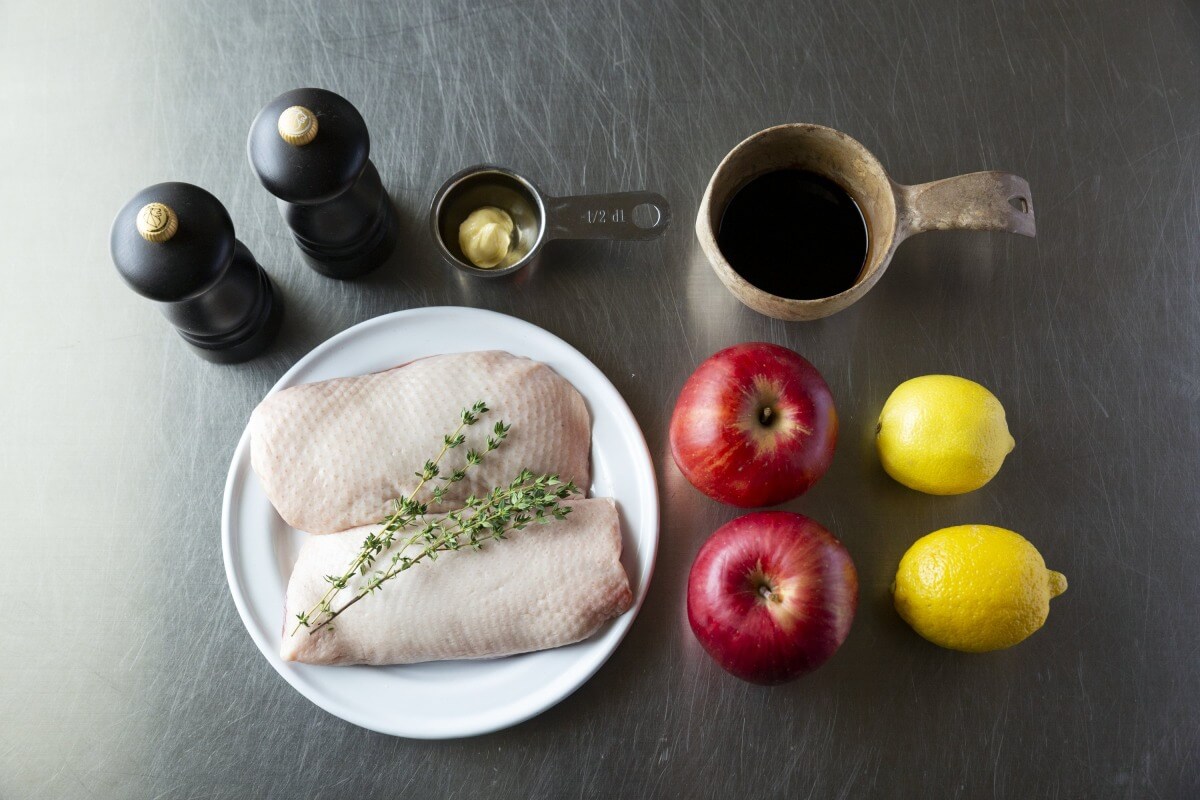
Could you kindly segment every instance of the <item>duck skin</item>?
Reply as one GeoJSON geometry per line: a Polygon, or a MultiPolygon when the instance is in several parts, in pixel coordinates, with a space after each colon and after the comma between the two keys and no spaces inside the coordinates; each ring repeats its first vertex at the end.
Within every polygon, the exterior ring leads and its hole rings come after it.
{"type": "MultiPolygon", "coordinates": [[[[604,622],[628,610],[633,598],[621,560],[621,537],[618,513],[611,498],[569,500],[572,511],[565,519],[512,532],[477,551],[467,549],[440,554],[435,562],[421,562],[395,577],[337,617],[332,625],[312,632],[303,626],[295,633],[297,613],[308,612],[329,587],[323,576],[342,573],[357,553],[371,526],[325,536],[307,537],[289,581],[281,656],[286,660],[328,665],[361,664],[403,664],[436,660],[496,657],[562,646],[590,637],[604,622]]],[[[367,579],[357,574],[334,602],[335,608],[354,596],[367,579]]],[[[375,564],[390,563],[391,552],[385,551],[375,564]]]]}
{"type": "MultiPolygon", "coordinates": [[[[411,494],[419,479],[413,474],[443,447],[443,436],[457,428],[460,410],[483,399],[492,411],[466,430],[467,444],[449,452],[441,465],[443,476],[464,463],[467,447],[482,449],[495,422],[503,420],[513,428],[506,442],[469,471],[465,480],[451,485],[438,511],[456,509],[469,494],[480,494],[509,481],[525,467],[536,473],[554,473],[586,490],[589,484],[590,418],[582,397],[570,383],[544,364],[502,351],[433,355],[384,372],[289,387],[266,398],[251,415],[251,463],[271,503],[290,526],[306,532],[325,534],[380,522],[392,509],[392,500],[411,494]]],[[[428,502],[435,481],[425,486],[418,498],[428,502]]]]}

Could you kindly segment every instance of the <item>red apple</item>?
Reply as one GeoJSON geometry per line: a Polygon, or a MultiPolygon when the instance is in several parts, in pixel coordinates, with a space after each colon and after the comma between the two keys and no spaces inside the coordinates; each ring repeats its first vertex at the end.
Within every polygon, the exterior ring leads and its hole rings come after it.
{"type": "Polygon", "coordinates": [[[754,683],[773,684],[787,682],[824,664],[841,645],[849,632],[857,606],[858,584],[855,567],[845,547],[819,523],[799,514],[779,511],[746,514],[719,528],[702,547],[693,564],[688,580],[687,607],[690,626],[704,648],[723,668],[738,677],[754,683]]]}
{"type": "Polygon", "coordinates": [[[798,353],[771,343],[744,343],[721,351],[706,359],[687,380],[677,400],[670,424],[669,436],[673,458],[688,481],[711,498],[740,507],[774,506],[802,494],[828,470],[836,443],[838,423],[831,392],[819,372],[798,353]]]}

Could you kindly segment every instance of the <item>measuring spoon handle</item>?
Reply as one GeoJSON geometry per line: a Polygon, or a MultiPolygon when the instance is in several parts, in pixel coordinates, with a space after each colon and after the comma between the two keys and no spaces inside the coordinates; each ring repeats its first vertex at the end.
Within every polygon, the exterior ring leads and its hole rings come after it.
{"type": "Polygon", "coordinates": [[[670,224],[670,206],[663,196],[654,192],[635,191],[618,193],[546,198],[547,239],[649,240],[661,236],[670,224]]]}

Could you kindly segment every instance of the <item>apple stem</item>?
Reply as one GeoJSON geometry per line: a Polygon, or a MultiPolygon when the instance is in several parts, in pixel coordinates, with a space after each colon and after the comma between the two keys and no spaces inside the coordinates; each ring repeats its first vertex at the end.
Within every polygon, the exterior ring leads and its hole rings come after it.
{"type": "Polygon", "coordinates": [[[772,586],[766,582],[759,586],[759,595],[765,600],[773,602],[779,602],[779,597],[774,591],[772,586]]]}
{"type": "Polygon", "coordinates": [[[767,426],[771,425],[773,416],[773,409],[769,406],[765,406],[759,410],[759,420],[760,424],[767,426]]]}

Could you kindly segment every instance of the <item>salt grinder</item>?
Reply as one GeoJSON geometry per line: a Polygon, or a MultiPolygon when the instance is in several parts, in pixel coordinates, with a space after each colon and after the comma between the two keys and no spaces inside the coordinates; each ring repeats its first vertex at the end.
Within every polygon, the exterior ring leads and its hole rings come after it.
{"type": "Polygon", "coordinates": [[[270,279],[248,249],[236,239],[231,218],[220,202],[206,190],[188,183],[170,182],[147,187],[133,197],[117,214],[110,233],[110,253],[120,275],[135,292],[159,303],[160,309],[182,337],[204,359],[222,364],[246,361],[262,351],[278,332],[283,307],[270,279]]]}
{"type": "Polygon", "coordinates": [[[370,138],[365,122],[355,107],[341,96],[323,89],[310,88],[288,91],[267,104],[254,119],[248,138],[248,157],[263,186],[278,199],[278,207],[311,268],[331,278],[352,279],[375,269],[387,259],[396,244],[398,223],[395,210],[370,157],[370,138]]]}

